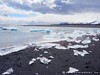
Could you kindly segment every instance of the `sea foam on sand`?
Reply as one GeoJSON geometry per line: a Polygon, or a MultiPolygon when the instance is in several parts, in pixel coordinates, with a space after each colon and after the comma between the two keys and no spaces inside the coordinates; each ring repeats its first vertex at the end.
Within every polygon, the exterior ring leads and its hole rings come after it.
{"type": "Polygon", "coordinates": [[[26,46],[16,46],[18,47],[14,47],[4,48],[0,49],[0,56],[6,55],[12,53],[12,52],[16,52],[24,49],[28,47],[26,46]]]}

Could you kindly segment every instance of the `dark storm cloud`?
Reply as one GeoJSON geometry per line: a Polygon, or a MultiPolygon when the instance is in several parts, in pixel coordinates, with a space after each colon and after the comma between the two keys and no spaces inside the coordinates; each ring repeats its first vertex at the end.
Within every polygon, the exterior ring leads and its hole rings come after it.
{"type": "Polygon", "coordinates": [[[36,12],[40,12],[44,14],[48,13],[61,14],[71,14],[72,12],[72,14],[76,12],[76,13],[79,12],[77,13],[82,12],[100,12],[100,8],[99,10],[100,4],[100,0],[69,0],[70,2],[66,4],[67,3],[61,2],[63,0],[55,0],[55,2],[54,2],[57,6],[52,9],[51,9],[42,3],[32,3],[31,7],[27,5],[27,2],[25,2],[22,4],[19,3],[14,1],[15,0],[4,0],[4,4],[5,3],[10,6],[16,8],[24,10],[31,10],[36,12]]]}

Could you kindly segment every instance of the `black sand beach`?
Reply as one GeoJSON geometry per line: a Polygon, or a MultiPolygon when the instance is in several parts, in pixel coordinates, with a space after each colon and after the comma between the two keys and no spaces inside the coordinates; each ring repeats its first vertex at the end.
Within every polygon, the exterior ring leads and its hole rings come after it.
{"type": "MultiPolygon", "coordinates": [[[[100,75],[99,72],[100,74],[100,41],[97,42],[93,41],[92,42],[92,43],[88,45],[90,46],[89,47],[84,49],[87,51],[92,51],[89,54],[84,56],[85,57],[79,56],[77,56],[73,55],[73,49],[65,49],[67,50],[55,49],[54,47],[47,49],[42,49],[38,51],[35,50],[35,47],[30,47],[21,51],[15,52],[7,55],[1,56],[0,57],[0,75],[8,69],[11,68],[13,68],[14,72],[9,75],[100,75]],[[43,56],[47,58],[52,59],[48,56],[52,56],[54,57],[50,63],[48,64],[44,64],[39,61],[37,61],[34,63],[30,65],[29,66],[29,61],[33,58],[40,57],[38,56],[43,56]],[[81,73],[76,73],[70,74],[64,73],[67,72],[69,69],[69,67],[73,67],[79,69],[79,72],[81,73]],[[44,51],[48,51],[48,53],[44,53],[44,51]]],[[[61,42],[57,42],[59,43],[63,46],[67,46],[68,42],[66,41],[59,41],[61,42]]],[[[76,50],[84,50],[80,48],[78,49],[76,50]]],[[[97,37],[100,39],[100,36],[97,37]]],[[[76,43],[71,43],[74,44],[76,43]]]]}

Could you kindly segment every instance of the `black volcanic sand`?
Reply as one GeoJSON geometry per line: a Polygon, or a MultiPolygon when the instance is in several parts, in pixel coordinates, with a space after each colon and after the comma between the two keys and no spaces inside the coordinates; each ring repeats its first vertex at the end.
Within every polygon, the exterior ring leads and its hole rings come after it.
{"type": "MultiPolygon", "coordinates": [[[[69,69],[69,67],[73,67],[74,68],[79,69],[80,72],[93,72],[91,73],[82,73],[84,74],[80,73],[72,74],[71,75],[100,75],[99,72],[100,74],[100,41],[97,42],[93,41],[92,40],[92,44],[89,44],[89,48],[83,49],[89,52],[89,51],[93,51],[91,52],[87,55],[83,56],[85,57],[79,56],[75,56],[73,52],[73,49],[64,50],[56,49],[53,47],[48,49],[44,49],[37,51],[36,52],[35,47],[31,47],[23,50],[21,51],[15,52],[4,56],[0,56],[0,75],[3,75],[1,74],[10,68],[13,68],[14,72],[10,74],[13,75],[65,75],[61,72],[65,71],[66,73],[69,69]],[[47,65],[42,63],[38,60],[33,64],[29,65],[29,61],[33,58],[39,57],[41,54],[45,57],[48,58],[50,58],[48,57],[52,55],[54,58],[50,60],[53,60],[48,64],[47,65]],[[44,51],[48,51],[50,53],[44,53],[44,51]],[[99,73],[94,73],[97,72],[99,73]]],[[[67,41],[60,41],[62,42],[57,42],[60,43],[62,45],[67,47],[68,43],[67,41]]],[[[76,49],[79,50],[84,50],[80,48],[81,49],[76,49]]],[[[66,75],[70,75],[71,74],[64,74],[66,75]]],[[[97,37],[100,39],[100,36],[97,37]]],[[[74,44],[76,43],[71,43],[74,44]]]]}

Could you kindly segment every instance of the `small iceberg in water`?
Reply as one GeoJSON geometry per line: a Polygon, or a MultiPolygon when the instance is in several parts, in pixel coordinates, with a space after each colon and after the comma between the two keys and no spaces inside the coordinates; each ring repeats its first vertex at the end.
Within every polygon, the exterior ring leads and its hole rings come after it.
{"type": "Polygon", "coordinates": [[[38,32],[47,33],[51,33],[53,31],[49,29],[34,29],[29,32],[38,32]]]}
{"type": "Polygon", "coordinates": [[[7,30],[16,31],[19,30],[15,27],[1,27],[2,30],[7,30]]]}

